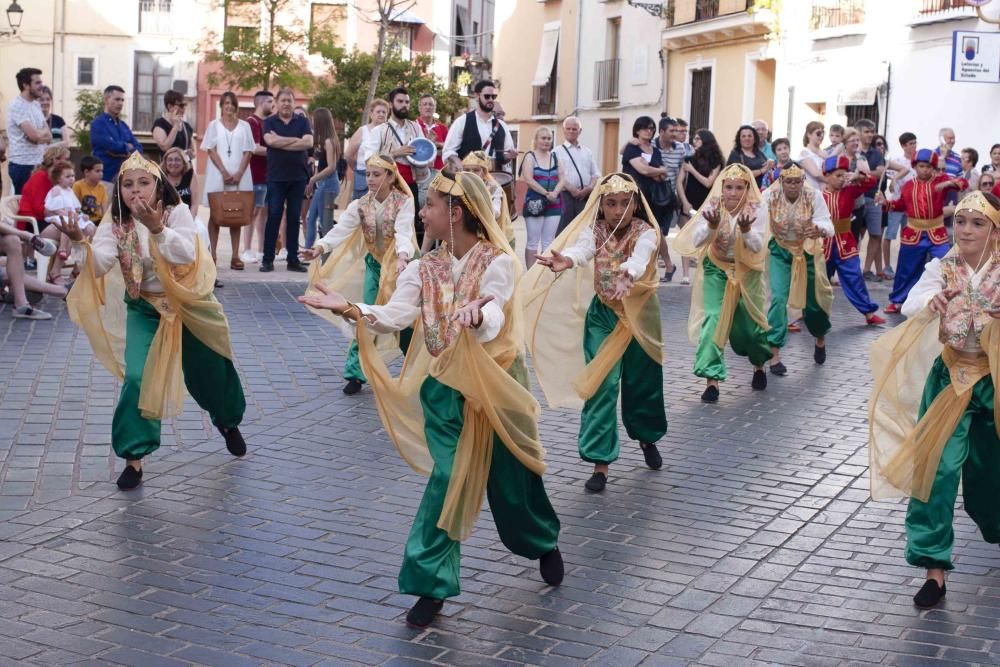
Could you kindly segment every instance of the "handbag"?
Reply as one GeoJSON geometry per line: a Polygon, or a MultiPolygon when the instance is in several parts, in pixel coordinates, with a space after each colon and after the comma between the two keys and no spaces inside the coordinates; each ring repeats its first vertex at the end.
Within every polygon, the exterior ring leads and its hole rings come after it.
{"type": "Polygon", "coordinates": [[[526,216],[533,217],[540,217],[544,212],[546,203],[546,199],[530,199],[526,198],[524,205],[524,212],[526,216]]]}
{"type": "Polygon", "coordinates": [[[650,189],[651,200],[651,204],[659,208],[672,208],[675,204],[675,194],[674,190],[671,186],[672,182],[668,180],[655,181],[650,189]]]}
{"type": "Polygon", "coordinates": [[[207,194],[210,210],[210,219],[213,224],[225,227],[240,227],[248,225],[252,222],[255,202],[255,196],[253,191],[222,191],[207,194]]]}

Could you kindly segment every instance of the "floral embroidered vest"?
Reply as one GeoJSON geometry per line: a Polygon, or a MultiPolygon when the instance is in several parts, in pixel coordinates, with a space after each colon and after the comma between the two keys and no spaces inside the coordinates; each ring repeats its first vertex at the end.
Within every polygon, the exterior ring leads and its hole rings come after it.
{"type": "MultiPolygon", "coordinates": [[[[734,216],[727,211],[720,201],[719,209],[722,213],[718,231],[712,244],[714,254],[719,260],[733,261],[735,252],[736,234],[740,233],[738,224],[735,224],[735,218],[739,216],[734,216]]],[[[756,204],[747,203],[743,209],[752,219],[756,219],[756,204]]]]}
{"type": "Polygon", "coordinates": [[[594,289],[599,298],[607,305],[614,305],[615,280],[619,273],[621,265],[630,258],[640,235],[649,228],[647,223],[638,219],[633,219],[630,226],[621,237],[616,237],[612,232],[613,227],[606,221],[597,221],[594,226],[594,241],[596,250],[594,260],[594,289]]]}
{"type": "Polygon", "coordinates": [[[812,189],[803,184],[803,189],[796,202],[789,202],[782,192],[778,192],[771,196],[768,203],[769,213],[772,235],[780,244],[798,246],[804,241],[804,233],[812,228],[813,206],[812,189]]]}
{"type": "Polygon", "coordinates": [[[972,287],[971,282],[973,271],[960,257],[952,256],[940,260],[945,289],[959,291],[957,295],[949,301],[947,311],[940,321],[939,340],[944,344],[960,350],[967,349],[966,341],[971,330],[976,342],[976,347],[980,347],[979,342],[983,329],[992,319],[987,310],[1000,308],[1000,262],[995,258],[977,287],[972,287]]]}
{"type": "Polygon", "coordinates": [[[421,313],[426,346],[433,357],[437,357],[456,341],[461,331],[460,325],[452,319],[454,312],[469,302],[480,297],[480,285],[486,269],[502,253],[497,247],[486,241],[481,241],[469,251],[469,256],[457,281],[452,276],[452,257],[445,244],[420,258],[419,270],[421,281],[421,313]]]}
{"type": "Polygon", "coordinates": [[[367,249],[377,260],[381,260],[387,244],[395,237],[395,219],[407,196],[393,188],[385,201],[380,204],[376,201],[373,195],[368,194],[359,201],[359,213],[362,231],[367,249]]]}

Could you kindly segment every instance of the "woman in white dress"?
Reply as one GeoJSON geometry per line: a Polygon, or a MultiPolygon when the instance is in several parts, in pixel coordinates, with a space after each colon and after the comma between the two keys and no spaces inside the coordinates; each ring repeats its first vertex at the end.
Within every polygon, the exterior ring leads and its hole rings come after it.
{"type": "MultiPolygon", "coordinates": [[[[249,124],[237,116],[238,101],[234,93],[228,91],[222,94],[220,101],[221,116],[210,123],[201,146],[208,154],[202,205],[209,206],[208,194],[226,190],[253,191],[252,178],[248,168],[251,157],[256,146],[249,124]]],[[[229,227],[232,247],[231,269],[241,270],[245,267],[237,252],[241,233],[241,227],[229,227]]],[[[217,261],[216,255],[219,231],[219,227],[210,216],[208,227],[213,261],[217,261]]]]}

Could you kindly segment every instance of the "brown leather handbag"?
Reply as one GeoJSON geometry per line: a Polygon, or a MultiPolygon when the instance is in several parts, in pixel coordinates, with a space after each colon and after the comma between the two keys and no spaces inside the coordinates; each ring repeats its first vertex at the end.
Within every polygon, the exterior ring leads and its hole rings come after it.
{"type": "Polygon", "coordinates": [[[240,227],[248,225],[252,222],[254,212],[255,196],[253,191],[221,191],[207,194],[211,215],[211,220],[214,224],[224,227],[240,227]]]}

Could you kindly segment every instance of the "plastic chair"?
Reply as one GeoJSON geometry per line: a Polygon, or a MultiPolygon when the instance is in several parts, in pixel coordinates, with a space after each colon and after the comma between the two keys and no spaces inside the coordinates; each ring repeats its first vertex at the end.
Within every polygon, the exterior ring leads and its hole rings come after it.
{"type": "MultiPolygon", "coordinates": [[[[0,221],[16,227],[16,222],[22,222],[29,226],[33,234],[38,235],[40,231],[37,221],[32,217],[18,214],[20,199],[20,195],[11,195],[0,199],[0,221]]],[[[48,264],[50,258],[36,252],[37,278],[44,283],[47,279],[48,264]]]]}

